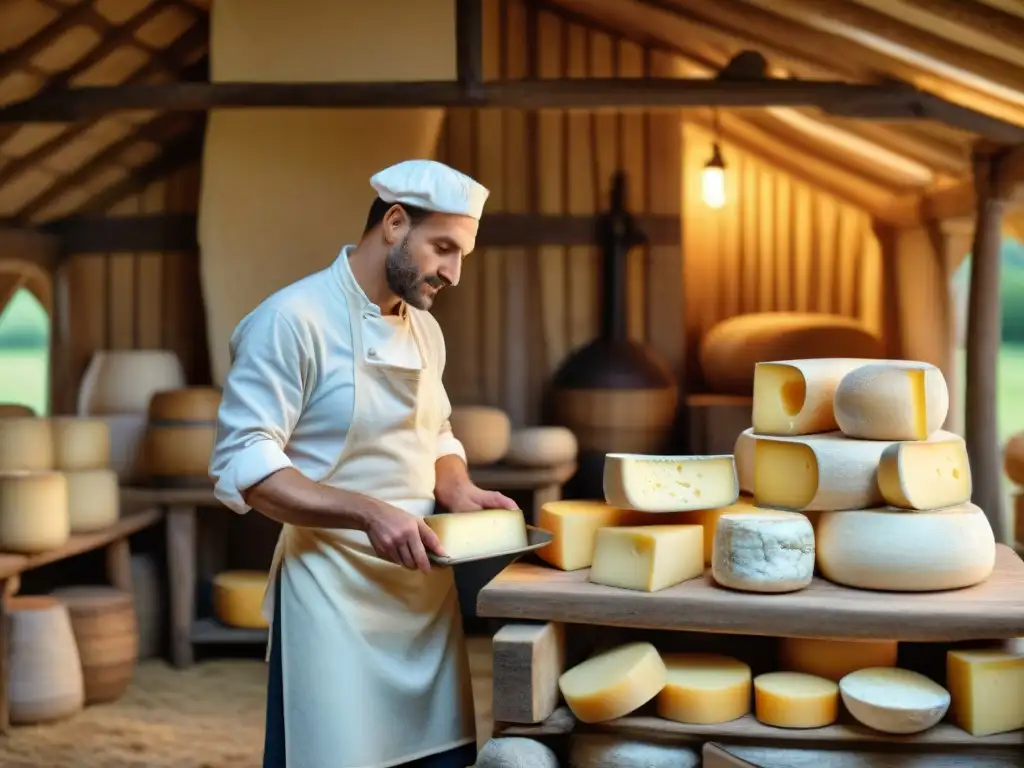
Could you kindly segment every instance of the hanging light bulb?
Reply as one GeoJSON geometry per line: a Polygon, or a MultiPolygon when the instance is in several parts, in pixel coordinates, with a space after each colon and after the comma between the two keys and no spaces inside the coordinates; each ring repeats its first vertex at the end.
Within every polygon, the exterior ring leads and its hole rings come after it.
{"type": "Polygon", "coordinates": [[[725,165],[718,142],[714,141],[712,156],[703,168],[702,175],[702,197],[706,205],[713,209],[720,209],[726,204],[726,197],[725,165]]]}

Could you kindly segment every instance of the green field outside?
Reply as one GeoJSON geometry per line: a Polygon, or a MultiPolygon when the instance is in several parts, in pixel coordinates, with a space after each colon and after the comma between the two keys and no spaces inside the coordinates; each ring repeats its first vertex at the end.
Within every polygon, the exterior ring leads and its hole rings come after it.
{"type": "Polygon", "coordinates": [[[29,406],[39,414],[48,414],[47,394],[48,390],[48,349],[0,349],[0,402],[21,404],[29,406]]]}

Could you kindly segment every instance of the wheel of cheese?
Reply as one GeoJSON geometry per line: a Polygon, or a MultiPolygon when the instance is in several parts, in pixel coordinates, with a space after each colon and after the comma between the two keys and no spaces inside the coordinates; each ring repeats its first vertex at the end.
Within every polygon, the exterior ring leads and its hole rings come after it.
{"type": "Polygon", "coordinates": [[[756,719],[764,724],[782,728],[819,728],[832,724],[838,717],[839,688],[835,682],[816,676],[793,672],[773,672],[756,676],[753,681],[756,719]]]}
{"type": "Polygon", "coordinates": [[[213,578],[212,595],[214,613],[220,623],[232,627],[251,629],[267,628],[268,624],[262,613],[262,606],[270,575],[262,571],[242,571],[226,571],[219,573],[213,578]]]}
{"type": "Polygon", "coordinates": [[[186,424],[215,422],[222,397],[221,390],[215,387],[188,387],[157,392],[152,395],[148,407],[148,417],[150,422],[163,423],[177,422],[186,424]]]}
{"type": "Polygon", "coordinates": [[[723,515],[719,518],[715,534],[711,565],[713,578],[720,585],[734,590],[762,593],[779,593],[796,591],[809,585],[813,578],[815,559],[815,535],[810,520],[802,514],[773,510],[723,515]]]}
{"type": "Polygon", "coordinates": [[[692,724],[716,724],[735,720],[749,713],[752,684],[751,669],[746,663],[724,655],[701,653],[675,653],[662,656],[667,670],[667,683],[657,697],[657,712],[660,717],[677,722],[692,724]]]}
{"type": "Polygon", "coordinates": [[[149,420],[143,450],[143,462],[151,484],[161,487],[205,487],[209,485],[209,464],[216,436],[216,421],[221,395],[218,389],[211,387],[192,387],[154,393],[149,405],[149,420]]]}
{"type": "Polygon", "coordinates": [[[736,316],[720,322],[707,333],[701,343],[700,358],[703,376],[711,391],[723,394],[751,395],[753,391],[754,369],[758,362],[831,357],[884,359],[886,351],[880,338],[855,319],[837,315],[791,312],[764,312],[736,316]]]}
{"type": "Polygon", "coordinates": [[[54,445],[53,432],[48,420],[41,418],[11,417],[13,418],[0,418],[0,472],[28,471],[33,472],[48,471],[54,469],[54,445]]]}
{"type": "MultiPolygon", "coordinates": [[[[569,765],[573,768],[623,768],[628,767],[657,768],[699,768],[702,758],[694,749],[685,746],[630,739],[620,735],[604,734],[575,733],[571,736],[569,765]]],[[[534,768],[525,764],[522,768],[534,768]]]]}
{"type": "Polygon", "coordinates": [[[601,722],[625,716],[653,699],[666,684],[666,668],[656,648],[651,643],[637,642],[619,646],[593,656],[563,673],[559,679],[559,687],[567,704],[577,719],[585,723],[601,722]]]}
{"type": "Polygon", "coordinates": [[[924,440],[942,427],[949,410],[948,388],[942,372],[935,366],[925,362],[893,360],[858,366],[845,375],[836,389],[833,403],[835,419],[841,431],[848,437],[870,440],[924,440]]]}
{"type": "Polygon", "coordinates": [[[107,528],[115,524],[119,518],[120,508],[120,490],[116,473],[108,469],[95,469],[63,473],[66,481],[71,534],[79,534],[93,532],[107,528]]]}
{"type": "Polygon", "coordinates": [[[969,587],[985,581],[993,571],[996,553],[995,540],[987,517],[976,505],[968,503],[940,510],[911,512],[887,508],[822,513],[817,527],[816,538],[818,568],[824,577],[836,583],[856,588],[900,592],[936,591],[969,587]]]}
{"type": "Polygon", "coordinates": [[[549,746],[531,738],[517,737],[491,738],[482,747],[472,768],[559,768],[559,761],[557,755],[549,746]]]}
{"type": "Polygon", "coordinates": [[[504,459],[509,465],[528,467],[544,467],[560,465],[575,461],[578,451],[578,445],[575,435],[568,428],[547,426],[521,429],[512,432],[504,459]]]}
{"type": "Polygon", "coordinates": [[[487,465],[500,461],[507,454],[511,437],[511,425],[508,417],[501,409],[484,406],[457,406],[452,409],[450,422],[453,434],[461,442],[466,453],[467,463],[471,465],[487,465]]]}
{"type": "Polygon", "coordinates": [[[110,431],[106,423],[99,419],[68,417],[56,417],[51,420],[54,448],[54,468],[61,471],[91,470],[106,469],[110,462],[110,431]]]}
{"type": "Polygon", "coordinates": [[[49,722],[71,716],[83,708],[85,698],[82,666],[68,610],[57,598],[47,597],[15,597],[6,605],[10,631],[10,645],[8,695],[10,721],[15,724],[29,724],[49,722]]]}
{"type": "Polygon", "coordinates": [[[898,656],[898,642],[894,640],[843,640],[779,637],[779,661],[781,670],[806,673],[838,682],[851,672],[872,667],[895,667],[898,656]]]}
{"type": "Polygon", "coordinates": [[[174,352],[169,350],[101,350],[94,353],[83,377],[79,392],[77,411],[79,415],[102,415],[146,412],[153,394],[161,391],[184,387],[186,383],[185,373],[180,360],[174,352]]]}
{"type": "Polygon", "coordinates": [[[839,683],[840,693],[845,707],[858,722],[877,731],[895,734],[908,734],[919,733],[935,726],[942,720],[950,706],[951,698],[949,691],[920,673],[904,669],[889,667],[876,667],[859,670],[846,675],[839,683]]]}
{"type": "Polygon", "coordinates": [[[70,534],[70,521],[66,478],[62,474],[53,472],[21,473],[0,473],[0,552],[9,552],[29,554],[44,552],[61,547],[68,541],[70,534]]]}
{"type": "Polygon", "coordinates": [[[1024,486],[1024,431],[1011,437],[1004,448],[1004,461],[1005,471],[1010,480],[1019,485],[1024,486]]]}

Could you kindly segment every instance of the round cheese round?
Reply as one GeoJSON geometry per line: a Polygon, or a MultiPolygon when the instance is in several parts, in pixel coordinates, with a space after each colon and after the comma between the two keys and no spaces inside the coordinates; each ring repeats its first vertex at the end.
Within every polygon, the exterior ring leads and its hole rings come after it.
{"type": "Polygon", "coordinates": [[[578,442],[572,431],[564,427],[548,426],[521,429],[512,432],[504,459],[509,465],[528,467],[544,467],[561,465],[574,461],[578,453],[578,442]]]}
{"type": "Polygon", "coordinates": [[[1004,448],[1004,463],[1005,471],[1010,480],[1019,485],[1024,485],[1024,431],[1011,437],[1004,448]]]}
{"type": "Polygon", "coordinates": [[[885,361],[860,366],[846,374],[836,389],[834,399],[834,415],[840,430],[849,437],[871,440],[923,440],[942,427],[949,409],[948,387],[940,369],[928,363],[915,361],[885,361]]]}
{"type": "Polygon", "coordinates": [[[110,461],[110,431],[107,423],[99,419],[68,417],[57,417],[50,420],[53,434],[55,468],[62,471],[95,470],[107,468],[110,461]]]}
{"type": "Polygon", "coordinates": [[[466,462],[471,465],[483,465],[492,464],[504,458],[508,450],[511,437],[511,425],[508,417],[501,409],[485,406],[459,406],[452,409],[450,423],[453,435],[461,442],[466,453],[466,462]]]}
{"type": "Polygon", "coordinates": [[[47,419],[31,417],[0,418],[0,472],[44,472],[54,469],[54,439],[50,423],[47,419]]]}
{"type": "Polygon", "coordinates": [[[61,547],[67,542],[70,535],[70,520],[66,479],[62,474],[53,472],[17,472],[0,474],[0,552],[31,554],[43,552],[61,547]]]}
{"type": "Polygon", "coordinates": [[[259,629],[265,628],[269,625],[262,613],[263,600],[269,581],[269,574],[258,571],[224,571],[214,576],[212,584],[212,597],[214,614],[223,625],[240,628],[259,629]]]}
{"type": "Polygon", "coordinates": [[[895,667],[898,656],[898,642],[894,640],[843,640],[783,637],[779,639],[778,651],[780,666],[783,670],[806,673],[838,682],[852,672],[871,667],[895,667]]]}
{"type": "Polygon", "coordinates": [[[154,393],[148,405],[148,417],[151,422],[207,423],[216,422],[222,395],[217,387],[187,387],[154,393]]]}
{"type": "Polygon", "coordinates": [[[559,679],[559,688],[569,708],[581,722],[590,723],[606,721],[627,715],[654,698],[666,683],[666,668],[656,648],[651,643],[637,642],[616,647],[593,656],[563,673],[559,679]]]}
{"type": "Polygon", "coordinates": [[[774,672],[760,675],[753,679],[756,719],[764,724],[782,728],[819,728],[832,724],[838,717],[839,686],[833,681],[811,675],[793,672],[774,672]]]}
{"type": "Polygon", "coordinates": [[[945,590],[969,587],[986,580],[994,568],[996,549],[992,529],[984,513],[975,504],[968,503],[935,511],[911,512],[888,508],[822,513],[817,526],[817,563],[823,576],[833,582],[856,588],[908,592],[945,590]]]}
{"type": "Polygon", "coordinates": [[[675,653],[662,656],[667,672],[666,685],[657,696],[657,711],[660,717],[677,722],[693,724],[715,724],[735,720],[749,713],[752,679],[750,666],[741,661],[724,655],[701,653],[675,653]]]}
{"type": "Polygon", "coordinates": [[[63,472],[67,485],[68,507],[71,533],[76,534],[94,532],[114,525],[119,518],[120,506],[120,493],[117,475],[113,470],[102,469],[63,472]]]}
{"type": "Polygon", "coordinates": [[[810,520],[802,514],[773,510],[764,510],[759,512],[728,514],[718,517],[711,563],[713,579],[720,585],[737,590],[762,593],[778,593],[799,590],[810,584],[813,577],[815,558],[815,535],[810,520]]]}
{"type": "Polygon", "coordinates": [[[880,732],[896,734],[909,734],[918,733],[933,727],[943,719],[950,705],[951,695],[946,689],[923,675],[909,670],[890,667],[877,667],[855,671],[842,678],[839,684],[843,704],[853,717],[862,724],[880,732]]]}

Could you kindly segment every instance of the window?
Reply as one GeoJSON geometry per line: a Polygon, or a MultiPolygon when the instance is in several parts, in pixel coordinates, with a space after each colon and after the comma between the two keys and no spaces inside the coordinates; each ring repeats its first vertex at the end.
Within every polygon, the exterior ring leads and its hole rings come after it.
{"type": "Polygon", "coordinates": [[[46,310],[33,293],[21,286],[14,292],[6,306],[0,312],[0,403],[26,405],[41,416],[49,413],[49,367],[50,319],[46,310]]]}

